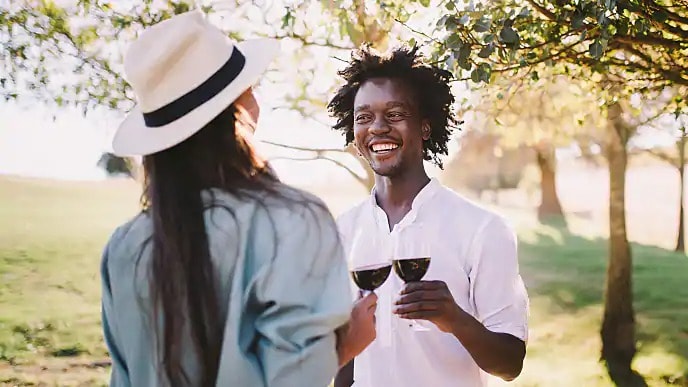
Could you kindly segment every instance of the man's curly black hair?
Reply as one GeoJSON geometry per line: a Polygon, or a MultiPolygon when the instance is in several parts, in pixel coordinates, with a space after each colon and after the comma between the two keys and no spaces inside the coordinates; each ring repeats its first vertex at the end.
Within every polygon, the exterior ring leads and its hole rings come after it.
{"type": "Polygon", "coordinates": [[[455,99],[451,92],[449,84],[452,74],[435,66],[426,64],[417,47],[400,47],[395,49],[388,55],[375,54],[369,46],[364,46],[353,53],[349,65],[338,73],[347,82],[337,92],[328,105],[328,112],[337,119],[334,129],[344,131],[347,145],[354,140],[353,125],[354,99],[361,85],[366,81],[373,78],[390,78],[402,80],[415,94],[422,119],[430,120],[431,132],[430,138],[424,142],[424,159],[433,162],[442,169],[441,155],[447,155],[447,145],[452,129],[459,125],[452,108],[455,99]]]}

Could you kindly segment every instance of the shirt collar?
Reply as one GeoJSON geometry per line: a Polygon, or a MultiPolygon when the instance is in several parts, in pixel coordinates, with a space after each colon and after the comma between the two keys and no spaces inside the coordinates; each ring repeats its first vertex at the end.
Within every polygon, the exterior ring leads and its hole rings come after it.
{"type": "MultiPolygon", "coordinates": [[[[415,221],[421,209],[438,191],[441,186],[440,182],[435,178],[433,177],[418,193],[413,200],[409,212],[404,217],[394,228],[395,229],[411,224],[415,221]]],[[[375,187],[372,187],[370,195],[369,202],[375,214],[375,217],[379,227],[382,227],[386,230],[388,230],[388,220],[386,214],[382,208],[378,206],[375,196],[375,187]]]]}

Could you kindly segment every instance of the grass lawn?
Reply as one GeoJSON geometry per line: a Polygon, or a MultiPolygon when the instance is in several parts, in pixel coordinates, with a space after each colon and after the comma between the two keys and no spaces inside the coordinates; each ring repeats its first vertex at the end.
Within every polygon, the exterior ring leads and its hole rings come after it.
{"type": "MultiPolygon", "coordinates": [[[[136,211],[139,192],[133,183],[122,181],[102,183],[68,183],[0,176],[0,385],[92,386],[106,384],[108,372],[107,358],[100,331],[100,288],[98,268],[102,247],[113,228],[136,211]]],[[[522,376],[512,386],[611,386],[603,367],[598,361],[600,344],[598,333],[606,262],[606,241],[594,235],[583,236],[584,220],[572,225],[573,233],[556,226],[536,225],[526,214],[507,213],[517,227],[520,236],[522,271],[531,296],[531,332],[528,355],[522,376]]],[[[654,247],[633,245],[635,298],[639,352],[634,365],[652,386],[688,385],[688,258],[654,247]]],[[[336,212],[347,203],[340,197],[325,194],[324,198],[336,212]]]]}

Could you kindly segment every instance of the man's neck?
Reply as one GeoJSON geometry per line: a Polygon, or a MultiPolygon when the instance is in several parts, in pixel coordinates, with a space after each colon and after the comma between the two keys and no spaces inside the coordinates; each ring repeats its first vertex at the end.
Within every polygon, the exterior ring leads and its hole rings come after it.
{"type": "Polygon", "coordinates": [[[410,209],[414,199],[417,195],[428,183],[430,179],[422,167],[419,170],[392,177],[381,176],[375,175],[375,197],[378,205],[384,210],[388,217],[390,229],[400,221],[410,209]]]}

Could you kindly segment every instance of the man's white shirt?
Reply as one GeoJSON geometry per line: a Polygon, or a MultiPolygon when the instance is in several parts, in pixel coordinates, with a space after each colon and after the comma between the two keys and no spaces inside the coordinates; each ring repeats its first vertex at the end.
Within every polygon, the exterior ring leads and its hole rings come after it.
{"type": "MultiPolygon", "coordinates": [[[[337,222],[348,260],[352,242],[362,234],[388,239],[390,245],[404,228],[418,222],[422,224],[423,235],[414,237],[426,238],[431,247],[431,263],[424,280],[440,280],[446,283],[457,304],[491,331],[506,333],[527,341],[528,296],[519,273],[516,235],[502,217],[466,199],[433,179],[417,195],[409,212],[390,232],[386,214],[377,204],[372,192],[369,198],[340,216],[337,222]]],[[[409,387],[432,386],[473,387],[486,385],[487,377],[454,335],[442,332],[433,323],[425,322],[429,331],[414,331],[407,322],[392,314],[392,305],[404,283],[392,272],[387,280],[376,292],[378,296],[377,323],[377,339],[355,359],[354,387],[409,387]]],[[[356,257],[357,263],[361,262],[362,257],[356,257]]]]}

